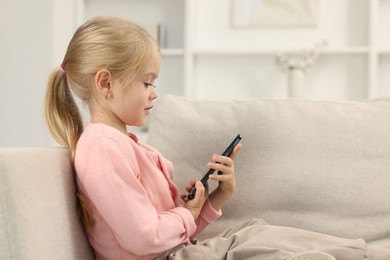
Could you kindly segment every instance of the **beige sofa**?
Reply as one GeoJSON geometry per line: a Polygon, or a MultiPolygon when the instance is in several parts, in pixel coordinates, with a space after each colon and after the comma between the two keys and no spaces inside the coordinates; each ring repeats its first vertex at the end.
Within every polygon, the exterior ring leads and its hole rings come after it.
{"type": "Polygon", "coordinates": [[[237,181],[237,191],[224,210],[223,217],[203,232],[204,237],[213,235],[238,222],[250,218],[262,218],[271,224],[290,226],[348,238],[362,238],[372,245],[390,248],[390,98],[363,102],[351,102],[296,100],[271,100],[236,102],[232,101],[191,101],[180,97],[166,96],[159,98],[150,121],[149,142],[160,150],[175,166],[175,180],[180,187],[184,187],[191,180],[199,179],[206,170],[206,164],[210,159],[212,153],[222,153],[225,148],[238,133],[243,135],[242,150],[235,161],[237,181]]]}
{"type": "Polygon", "coordinates": [[[69,153],[65,148],[0,148],[0,259],[5,260],[69,260],[94,259],[92,251],[89,246],[77,216],[76,209],[75,189],[69,153]]]}
{"type": "MultiPolygon", "coordinates": [[[[229,142],[239,133],[243,135],[242,150],[236,159],[237,191],[224,210],[223,217],[204,231],[200,238],[214,235],[239,221],[255,217],[264,218],[269,224],[286,225],[351,238],[363,238],[371,245],[390,248],[390,99],[374,100],[363,102],[341,102],[298,100],[271,100],[236,102],[232,101],[191,101],[177,96],[162,96],[157,101],[149,125],[148,142],[156,147],[175,164],[175,180],[181,189],[191,180],[199,179],[203,174],[212,153],[221,153],[229,142]]],[[[68,150],[61,148],[0,148],[0,259],[93,259],[93,255],[77,217],[74,184],[68,150]]]]}

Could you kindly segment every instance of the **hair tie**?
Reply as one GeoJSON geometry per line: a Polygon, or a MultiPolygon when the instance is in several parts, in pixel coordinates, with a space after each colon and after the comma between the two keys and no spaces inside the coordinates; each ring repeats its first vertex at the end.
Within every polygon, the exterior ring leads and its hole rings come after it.
{"type": "Polygon", "coordinates": [[[60,71],[65,74],[66,74],[66,72],[62,64],[59,66],[60,71]]]}

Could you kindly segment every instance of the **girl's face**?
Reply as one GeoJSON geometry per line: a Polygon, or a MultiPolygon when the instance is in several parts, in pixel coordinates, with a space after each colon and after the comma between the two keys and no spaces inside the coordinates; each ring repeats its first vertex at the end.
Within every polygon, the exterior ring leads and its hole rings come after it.
{"type": "Polygon", "coordinates": [[[116,82],[117,86],[112,89],[114,101],[112,105],[112,111],[120,122],[125,125],[134,126],[143,126],[147,117],[150,113],[150,111],[153,107],[153,102],[157,97],[157,93],[154,86],[154,82],[158,75],[160,70],[160,53],[155,53],[143,67],[141,67],[139,75],[130,83],[122,84],[116,82]]]}

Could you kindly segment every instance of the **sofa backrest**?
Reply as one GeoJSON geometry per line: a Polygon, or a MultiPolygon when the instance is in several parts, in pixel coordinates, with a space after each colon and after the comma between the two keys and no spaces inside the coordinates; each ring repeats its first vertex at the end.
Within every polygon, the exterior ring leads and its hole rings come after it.
{"type": "Polygon", "coordinates": [[[85,236],[76,212],[76,202],[74,181],[70,159],[70,155],[66,149],[62,148],[0,148],[0,259],[27,260],[47,259],[66,260],[94,259],[92,251],[85,236]]]}
{"type": "Polygon", "coordinates": [[[222,218],[205,230],[202,237],[212,236],[242,220],[255,217],[264,219],[271,224],[290,226],[348,238],[363,238],[372,244],[389,246],[390,240],[390,99],[372,100],[367,102],[291,100],[227,101],[195,101],[175,96],[162,96],[156,101],[149,126],[148,143],[160,150],[175,166],[175,181],[183,192],[189,181],[199,179],[207,170],[206,163],[210,161],[212,153],[221,153],[238,133],[243,134],[242,149],[235,161],[237,181],[237,191],[225,208],[222,218]]]}

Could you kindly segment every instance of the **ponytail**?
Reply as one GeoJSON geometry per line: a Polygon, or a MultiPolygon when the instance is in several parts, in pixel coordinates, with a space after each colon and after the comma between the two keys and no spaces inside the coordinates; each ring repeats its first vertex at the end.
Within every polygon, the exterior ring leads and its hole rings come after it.
{"type": "Polygon", "coordinates": [[[50,75],[46,92],[45,101],[45,115],[49,130],[56,141],[60,144],[70,149],[72,158],[74,160],[77,141],[80,137],[83,130],[83,123],[81,115],[77,105],[68,86],[68,84],[65,73],[59,69],[55,69],[50,75]]]}
{"type": "MultiPolygon", "coordinates": [[[[72,161],[74,161],[77,142],[80,137],[83,130],[83,124],[80,112],[69,88],[65,72],[62,67],[52,72],[49,78],[45,99],[45,115],[49,130],[57,142],[71,150],[72,161]]],[[[90,202],[84,195],[79,192],[75,192],[78,199],[78,205],[77,210],[87,233],[90,233],[91,228],[94,223],[91,214],[90,202]]]]}

